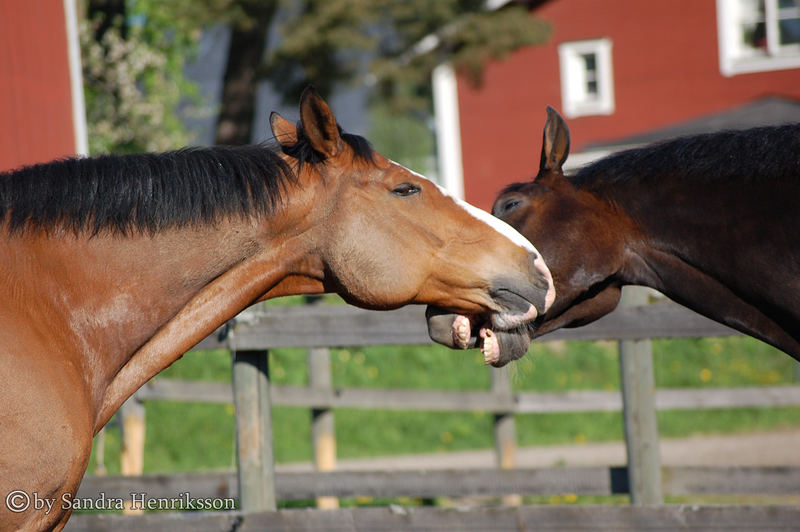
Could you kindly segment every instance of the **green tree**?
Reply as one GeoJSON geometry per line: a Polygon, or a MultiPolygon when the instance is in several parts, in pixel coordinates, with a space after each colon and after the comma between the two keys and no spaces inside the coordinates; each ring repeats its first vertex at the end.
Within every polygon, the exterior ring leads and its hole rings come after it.
{"type": "Polygon", "coordinates": [[[173,0],[166,2],[155,0],[88,0],[80,5],[83,12],[80,30],[84,84],[91,153],[153,151],[161,151],[185,145],[191,140],[181,118],[198,100],[197,86],[182,75],[185,62],[194,52],[203,28],[219,20],[219,15],[225,12],[229,22],[241,16],[230,0],[208,0],[202,3],[191,0],[173,0]]]}
{"type": "Polygon", "coordinates": [[[182,76],[184,61],[193,54],[202,29],[219,22],[231,26],[231,38],[215,137],[218,144],[242,144],[251,141],[257,82],[267,78],[288,103],[296,103],[303,88],[313,83],[324,96],[329,96],[337,84],[345,82],[376,87],[373,92],[382,104],[378,114],[427,110],[430,105],[429,80],[432,69],[441,61],[449,61],[475,83],[480,83],[483,67],[491,59],[500,58],[520,47],[544,41],[548,33],[547,25],[529,16],[525,3],[511,1],[499,9],[486,10],[486,0],[244,0],[170,0],[85,0],[85,20],[81,32],[91,151],[163,150],[190,141],[177,112],[184,101],[196,94],[196,88],[182,76]]]}
{"type": "Polygon", "coordinates": [[[497,10],[485,10],[486,0],[300,0],[274,0],[266,2],[234,0],[235,4],[246,6],[249,23],[242,21],[250,31],[233,31],[220,118],[216,139],[218,143],[236,144],[249,142],[252,135],[255,84],[258,79],[268,79],[288,104],[297,102],[304,87],[312,83],[324,97],[328,97],[337,83],[371,84],[377,87],[376,95],[392,113],[426,110],[430,105],[429,79],[433,68],[442,61],[449,61],[475,83],[480,83],[484,65],[490,60],[500,58],[522,46],[540,43],[548,37],[549,29],[545,23],[529,16],[526,6],[515,1],[497,10]],[[263,53],[270,28],[277,26],[277,45],[263,53]]]}

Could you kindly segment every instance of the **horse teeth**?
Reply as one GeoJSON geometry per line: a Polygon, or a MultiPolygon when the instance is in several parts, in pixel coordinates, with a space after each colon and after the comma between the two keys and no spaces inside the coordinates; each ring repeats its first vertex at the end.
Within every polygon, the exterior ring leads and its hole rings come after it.
{"type": "Polygon", "coordinates": [[[468,347],[470,331],[470,324],[469,319],[465,316],[458,316],[455,320],[453,326],[453,331],[454,341],[457,347],[464,349],[468,347]]]}
{"type": "Polygon", "coordinates": [[[484,339],[481,349],[484,356],[484,362],[486,366],[499,360],[499,344],[497,338],[490,329],[483,329],[480,334],[484,339]]]}

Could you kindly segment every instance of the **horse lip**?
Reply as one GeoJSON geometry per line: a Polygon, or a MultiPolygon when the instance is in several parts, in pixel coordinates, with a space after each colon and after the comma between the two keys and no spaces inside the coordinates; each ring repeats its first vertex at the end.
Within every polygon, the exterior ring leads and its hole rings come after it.
{"type": "Polygon", "coordinates": [[[546,295],[541,293],[541,290],[526,284],[510,283],[497,283],[497,287],[490,291],[491,296],[497,308],[491,315],[491,320],[493,327],[502,330],[512,329],[536,319],[540,315],[539,307],[545,304],[546,295]],[[535,304],[537,299],[540,305],[535,304]]]}
{"type": "Polygon", "coordinates": [[[514,329],[535,320],[538,316],[538,312],[532,303],[525,314],[503,312],[501,313],[495,313],[491,315],[491,322],[494,329],[501,330],[507,330],[514,329]]]}

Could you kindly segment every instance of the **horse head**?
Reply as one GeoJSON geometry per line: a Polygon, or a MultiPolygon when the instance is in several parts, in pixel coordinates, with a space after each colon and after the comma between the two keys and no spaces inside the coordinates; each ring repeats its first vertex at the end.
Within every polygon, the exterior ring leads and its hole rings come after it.
{"type": "Polygon", "coordinates": [[[274,112],[270,120],[274,136],[281,145],[285,160],[297,171],[299,187],[309,195],[305,208],[293,200],[294,215],[290,216],[298,231],[307,231],[315,247],[310,271],[293,277],[267,294],[271,298],[282,290],[338,292],[347,302],[366,308],[389,309],[408,304],[430,304],[491,320],[492,326],[500,328],[516,327],[544,313],[554,298],[552,278],[538,251],[511,226],[451,196],[431,181],[375,152],[362,138],[342,133],[330,108],[312,88],[301,96],[300,123],[296,126],[274,112]]]}
{"type": "MultiPolygon", "coordinates": [[[[593,321],[614,309],[620,297],[620,284],[615,277],[622,267],[626,251],[623,237],[630,228],[627,218],[608,216],[614,206],[579,188],[564,176],[563,166],[569,153],[570,135],[565,120],[553,109],[548,106],[539,170],[533,180],[509,185],[494,202],[492,213],[516,229],[537,246],[551,272],[557,296],[550,307],[533,322],[512,331],[496,331],[498,347],[491,354],[484,350],[487,362],[499,367],[524,355],[533,338],[561,327],[576,327],[593,321]],[[609,224],[610,219],[616,220],[616,224],[609,224]]],[[[429,310],[429,330],[433,339],[451,347],[462,347],[450,331],[456,318],[452,314],[429,310]]],[[[482,343],[471,323],[473,329],[468,347],[482,343]]]]}

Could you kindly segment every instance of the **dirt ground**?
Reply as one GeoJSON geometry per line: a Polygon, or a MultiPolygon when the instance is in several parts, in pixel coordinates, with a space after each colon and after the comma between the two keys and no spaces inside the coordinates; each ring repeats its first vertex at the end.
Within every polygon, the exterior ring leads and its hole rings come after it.
{"type": "MultiPolygon", "coordinates": [[[[680,439],[664,439],[660,441],[662,465],[755,466],[800,466],[800,429],[791,430],[735,435],[706,435],[680,439]]],[[[624,443],[620,441],[594,444],[579,444],[564,446],[545,446],[520,448],[517,452],[517,467],[528,468],[560,466],[587,466],[624,465],[626,461],[624,443]]],[[[398,456],[379,458],[339,460],[336,467],[340,470],[377,470],[483,468],[495,466],[494,452],[488,450],[420,455],[398,456]]],[[[312,471],[311,463],[278,464],[277,471],[312,471]]]]}

